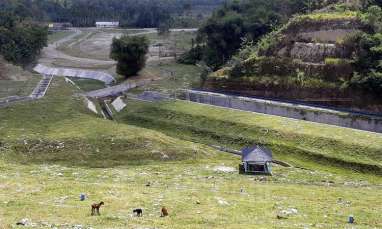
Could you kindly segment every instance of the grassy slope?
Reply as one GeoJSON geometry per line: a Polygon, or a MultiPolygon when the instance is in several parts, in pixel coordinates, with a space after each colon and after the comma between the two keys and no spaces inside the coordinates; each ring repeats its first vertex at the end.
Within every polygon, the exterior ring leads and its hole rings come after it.
{"type": "Polygon", "coordinates": [[[200,68],[196,66],[190,65],[185,65],[176,63],[172,62],[157,64],[159,63],[152,63],[145,67],[141,74],[142,75],[152,75],[160,77],[161,79],[153,82],[142,89],[147,90],[153,90],[162,92],[167,93],[173,93],[177,90],[187,88],[198,87],[200,83],[199,82],[200,68]]]}
{"type": "Polygon", "coordinates": [[[36,76],[24,81],[0,80],[0,98],[2,98],[10,96],[26,96],[30,94],[36,86],[40,79],[40,78],[36,76]]]}
{"type": "MultiPolygon", "coordinates": [[[[53,224],[67,224],[66,228],[78,224],[99,228],[250,228],[255,225],[259,228],[301,228],[305,226],[327,228],[343,228],[348,214],[354,214],[358,222],[358,228],[371,228],[381,225],[379,214],[381,212],[380,187],[373,185],[380,178],[373,176],[359,177],[352,173],[344,174],[275,167],[274,176],[264,181],[255,180],[250,176],[239,176],[235,173],[224,173],[216,172],[212,169],[218,165],[236,167],[239,161],[237,157],[218,153],[204,146],[179,139],[184,137],[180,131],[173,130],[178,136],[174,138],[155,131],[99,119],[83,108],[82,99],[71,96],[75,91],[60,79],[56,79],[47,96],[41,100],[26,104],[21,104],[0,110],[0,170],[1,174],[0,195],[0,227],[8,228],[22,218],[29,218],[41,228],[42,223],[53,224]],[[100,217],[89,217],[89,206],[92,202],[104,200],[105,206],[100,217]],[[298,214],[286,220],[275,219],[278,211],[289,208],[298,208],[298,214]],[[131,210],[136,207],[144,207],[144,218],[131,217],[131,210]],[[170,218],[159,218],[159,210],[162,205],[168,206],[170,213],[170,218]],[[90,198],[83,202],[78,201],[79,193],[86,193],[90,198]],[[163,154],[169,155],[169,159],[164,159],[163,154]],[[328,179],[336,184],[327,183],[328,179]],[[151,187],[145,186],[151,181],[151,187]],[[340,197],[344,202],[337,202],[340,197]]],[[[184,113],[182,105],[191,106],[187,104],[161,104],[166,111],[176,107],[184,113]]],[[[134,112],[137,108],[137,104],[130,104],[134,112]]],[[[211,111],[201,106],[197,106],[207,112],[211,111]]],[[[157,113],[159,120],[162,114],[157,113]]],[[[146,106],[139,104],[141,109],[146,106]]],[[[237,115],[244,115],[241,111],[237,115]]]]}
{"type": "Polygon", "coordinates": [[[339,165],[353,169],[381,174],[382,151],[382,136],[378,134],[300,121],[290,119],[236,111],[184,102],[170,102],[159,104],[136,102],[131,101],[128,109],[118,116],[119,120],[128,122],[137,125],[161,130],[168,134],[199,142],[241,147],[247,144],[260,143],[270,146],[278,157],[290,161],[296,160],[303,164],[302,158],[317,161],[323,164],[330,164],[339,165]]]}
{"type": "Polygon", "coordinates": [[[29,72],[25,71],[20,67],[7,62],[0,57],[0,98],[11,96],[25,96],[30,94],[33,90],[41,78],[38,74],[33,74],[29,72]]]}
{"type": "Polygon", "coordinates": [[[89,79],[71,78],[71,79],[81,90],[86,91],[91,91],[100,89],[105,88],[105,84],[103,82],[96,80],[89,79]]]}

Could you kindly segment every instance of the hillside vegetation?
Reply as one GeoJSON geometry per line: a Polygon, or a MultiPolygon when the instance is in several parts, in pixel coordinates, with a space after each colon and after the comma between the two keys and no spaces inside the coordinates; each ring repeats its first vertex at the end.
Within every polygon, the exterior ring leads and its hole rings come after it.
{"type": "Polygon", "coordinates": [[[295,16],[279,29],[268,34],[256,43],[249,40],[243,43],[238,53],[224,67],[212,74],[210,78],[205,85],[206,89],[227,91],[266,97],[297,100],[364,111],[381,112],[382,106],[380,102],[381,82],[381,71],[380,62],[382,57],[381,48],[381,35],[382,11],[380,7],[376,5],[371,6],[365,11],[355,10],[348,6],[334,5],[333,7],[306,14],[295,16]]]}

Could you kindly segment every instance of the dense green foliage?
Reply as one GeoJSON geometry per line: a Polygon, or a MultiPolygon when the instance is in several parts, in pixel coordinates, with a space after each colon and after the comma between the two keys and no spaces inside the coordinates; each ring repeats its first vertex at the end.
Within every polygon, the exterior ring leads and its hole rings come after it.
{"type": "Polygon", "coordinates": [[[362,17],[364,23],[369,27],[369,31],[360,33],[350,39],[350,44],[355,46],[356,53],[355,58],[355,64],[356,72],[350,82],[350,86],[354,88],[360,89],[366,92],[374,94],[380,98],[382,90],[382,9],[378,6],[371,6],[362,17]]]}
{"type": "MultiPolygon", "coordinates": [[[[292,14],[309,11],[319,8],[334,1],[286,0],[253,0],[251,1],[246,0],[242,1],[236,1],[225,5],[214,13],[212,17],[202,26],[199,32],[199,37],[198,41],[201,45],[205,46],[202,53],[197,55],[193,54],[184,54],[190,56],[202,57],[202,58],[191,62],[202,60],[215,69],[221,66],[229,60],[237,51],[240,47],[244,38],[255,41],[283,23],[285,23],[292,14]]],[[[190,58],[185,57],[180,60],[189,59],[190,58]]],[[[192,50],[194,53],[196,50],[192,50]]]]}
{"type": "Polygon", "coordinates": [[[94,26],[95,21],[100,20],[116,20],[120,21],[122,26],[145,27],[156,27],[176,16],[181,15],[194,7],[210,8],[214,8],[223,2],[223,0],[138,0],[109,0],[105,1],[101,0],[63,0],[59,1],[53,0],[40,0],[36,1],[24,0],[4,0],[0,2],[0,8],[9,11],[13,11],[20,15],[28,16],[35,19],[40,20],[59,22],[70,22],[75,26],[85,27],[94,26]]]}
{"type": "Polygon", "coordinates": [[[147,38],[143,36],[130,36],[126,35],[119,38],[114,38],[113,40],[110,57],[115,60],[118,61],[117,66],[117,73],[126,77],[136,75],[145,65],[146,59],[146,55],[148,51],[149,46],[149,42],[147,38]]]}
{"type": "Polygon", "coordinates": [[[23,19],[12,14],[4,12],[0,12],[0,53],[6,60],[11,62],[17,64],[25,65],[31,62],[39,55],[40,51],[47,43],[47,28],[44,27],[32,22],[23,20],[23,19]]]}

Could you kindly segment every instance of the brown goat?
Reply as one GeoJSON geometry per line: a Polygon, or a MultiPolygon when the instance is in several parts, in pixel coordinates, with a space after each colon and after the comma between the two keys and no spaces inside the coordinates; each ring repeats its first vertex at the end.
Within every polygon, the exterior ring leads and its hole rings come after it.
{"type": "Polygon", "coordinates": [[[162,207],[161,212],[161,217],[165,217],[169,215],[168,212],[167,208],[166,207],[162,207]]]}
{"type": "Polygon", "coordinates": [[[105,204],[104,203],[103,201],[99,203],[100,204],[95,203],[91,205],[91,214],[92,216],[95,215],[96,212],[98,216],[99,214],[100,216],[100,212],[99,211],[101,206],[105,204]]]}

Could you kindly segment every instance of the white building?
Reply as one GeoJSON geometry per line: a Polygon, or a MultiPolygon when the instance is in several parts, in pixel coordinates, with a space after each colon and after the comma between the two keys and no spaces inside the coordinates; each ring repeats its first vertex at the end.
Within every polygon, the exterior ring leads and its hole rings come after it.
{"type": "Polygon", "coordinates": [[[119,22],[96,22],[96,27],[99,28],[114,28],[119,27],[119,22]]]}

